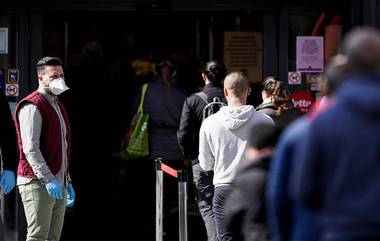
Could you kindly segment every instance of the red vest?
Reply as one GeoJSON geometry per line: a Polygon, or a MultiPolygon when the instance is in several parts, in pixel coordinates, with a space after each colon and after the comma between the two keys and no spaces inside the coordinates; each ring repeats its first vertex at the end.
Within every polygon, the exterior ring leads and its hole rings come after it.
{"type": "MultiPolygon", "coordinates": [[[[55,175],[60,171],[62,164],[62,147],[61,128],[58,115],[49,102],[39,93],[35,91],[18,103],[15,113],[15,124],[18,138],[19,154],[19,162],[17,174],[24,177],[32,178],[36,177],[23,152],[19,121],[17,117],[20,109],[27,102],[31,103],[37,106],[42,118],[42,127],[40,139],[40,150],[45,160],[53,175],[55,175]]],[[[64,107],[59,101],[58,103],[65,122],[67,131],[68,159],[70,159],[71,151],[71,130],[68,117],[64,107]]]]}

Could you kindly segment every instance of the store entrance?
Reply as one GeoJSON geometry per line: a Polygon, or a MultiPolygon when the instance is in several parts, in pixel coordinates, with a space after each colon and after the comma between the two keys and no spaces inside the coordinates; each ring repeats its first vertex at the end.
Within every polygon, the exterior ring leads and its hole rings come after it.
{"type": "MultiPolygon", "coordinates": [[[[67,107],[71,119],[73,134],[73,150],[71,174],[77,193],[77,202],[74,208],[67,213],[62,240],[154,240],[154,199],[146,201],[155,195],[145,193],[152,191],[151,187],[155,174],[148,163],[127,163],[113,156],[119,149],[121,140],[135,111],[141,84],[154,78],[155,64],[163,60],[170,59],[178,68],[178,86],[185,91],[191,91],[198,83],[196,59],[196,23],[195,16],[190,14],[164,13],[113,12],[106,13],[99,12],[95,13],[67,13],[44,16],[44,55],[61,56],[65,64],[67,85],[72,89],[61,96],[67,107]]],[[[199,241],[205,234],[200,216],[196,213],[189,217],[190,239],[199,241]]],[[[165,217],[165,227],[166,237],[172,240],[177,240],[177,216],[174,205],[172,213],[165,217]]],[[[168,205],[177,203],[174,195],[174,200],[166,200],[168,205]]],[[[189,202],[194,203],[192,193],[189,202]]]]}
{"type": "MultiPolygon", "coordinates": [[[[136,109],[140,85],[154,77],[155,64],[163,60],[170,60],[177,68],[177,86],[188,94],[197,90],[202,84],[200,67],[211,58],[223,60],[223,31],[262,31],[262,23],[260,15],[232,13],[158,12],[92,12],[58,13],[45,15],[43,21],[43,56],[60,56],[65,64],[67,84],[71,89],[62,95],[62,100],[66,104],[71,120],[73,132],[73,154],[71,174],[77,188],[77,204],[67,215],[63,232],[63,240],[154,240],[154,209],[149,209],[155,200],[147,200],[155,195],[145,195],[154,180],[154,173],[149,164],[133,163],[126,163],[114,157],[113,153],[119,150],[120,142],[136,109]],[[132,174],[130,169],[122,169],[126,165],[131,168],[138,167],[132,174]]],[[[189,199],[189,230],[190,240],[203,240],[206,236],[203,223],[194,201],[194,195],[190,190],[189,199]]],[[[166,240],[178,240],[177,215],[175,211],[176,195],[173,195],[173,200],[166,200],[173,210],[165,216],[165,224],[166,240]]]]}

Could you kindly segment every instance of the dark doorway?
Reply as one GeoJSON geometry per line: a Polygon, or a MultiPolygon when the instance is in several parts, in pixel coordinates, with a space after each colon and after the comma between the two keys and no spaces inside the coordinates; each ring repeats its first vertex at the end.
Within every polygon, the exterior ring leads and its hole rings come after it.
{"type": "MultiPolygon", "coordinates": [[[[112,155],[119,149],[120,142],[136,109],[140,84],[151,79],[154,64],[169,58],[178,68],[178,86],[189,94],[197,89],[201,83],[200,66],[209,60],[210,52],[217,59],[223,58],[223,30],[262,31],[261,14],[243,13],[210,13],[151,11],[135,11],[133,12],[71,12],[47,14],[43,18],[44,55],[59,56],[64,59],[67,83],[71,90],[61,96],[66,105],[70,116],[73,129],[73,156],[71,173],[77,193],[77,202],[73,210],[68,210],[62,240],[154,240],[154,211],[145,206],[144,194],[152,184],[154,172],[150,168],[151,164],[145,165],[144,175],[135,172],[124,177],[119,175],[124,163],[112,155]],[[214,43],[210,44],[210,27],[214,43]]],[[[195,206],[190,212],[189,221],[189,232],[190,240],[206,240],[206,235],[201,218],[195,206]]],[[[174,211],[170,216],[166,216],[166,240],[177,240],[177,217],[174,211]]],[[[194,203],[193,194],[189,193],[189,202],[194,203]]],[[[177,201],[173,200],[167,200],[169,204],[177,201]]],[[[153,204],[154,199],[147,202],[153,204]]]]}
{"type": "MultiPolygon", "coordinates": [[[[174,13],[122,12],[60,13],[44,16],[44,55],[61,56],[65,61],[67,85],[72,89],[62,96],[69,112],[73,129],[73,152],[71,174],[77,194],[77,202],[74,208],[68,211],[63,232],[62,240],[154,240],[154,209],[145,205],[154,204],[154,199],[148,201],[144,200],[155,195],[144,195],[146,191],[150,192],[154,173],[149,164],[141,166],[141,175],[127,171],[126,175],[120,175],[120,170],[126,163],[114,157],[113,153],[117,152],[122,138],[136,109],[136,101],[140,84],[153,77],[154,63],[170,58],[179,68],[180,88],[187,89],[198,81],[195,51],[195,35],[196,21],[194,15],[174,13]]],[[[190,240],[202,240],[205,235],[201,217],[196,214],[189,217],[190,240]]],[[[177,217],[175,213],[166,217],[166,240],[177,240],[177,217]]],[[[177,200],[166,200],[170,203],[177,200]]],[[[128,164],[130,168],[135,164],[128,164]]]]}

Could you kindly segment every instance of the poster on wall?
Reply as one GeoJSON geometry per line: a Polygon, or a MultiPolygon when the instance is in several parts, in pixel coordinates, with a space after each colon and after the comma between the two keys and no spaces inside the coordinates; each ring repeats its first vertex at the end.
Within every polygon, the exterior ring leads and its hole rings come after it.
{"type": "Polygon", "coordinates": [[[8,76],[5,87],[5,92],[7,97],[18,97],[19,95],[19,70],[17,69],[9,69],[8,72],[8,76]]]}
{"type": "Polygon", "coordinates": [[[241,71],[246,74],[250,82],[262,82],[262,34],[258,32],[247,32],[237,31],[233,32],[225,31],[224,34],[224,63],[226,67],[228,72],[235,71],[241,71]]]}
{"type": "Polygon", "coordinates": [[[318,92],[321,91],[321,86],[324,77],[322,73],[308,73],[306,74],[305,75],[306,83],[310,86],[310,90],[314,92],[318,92]]]}
{"type": "Polygon", "coordinates": [[[17,84],[6,84],[5,91],[7,97],[18,97],[19,95],[19,85],[17,84]]]}
{"type": "Polygon", "coordinates": [[[19,84],[19,70],[17,69],[8,69],[8,74],[7,83],[10,84],[19,84]]]}
{"type": "Polygon", "coordinates": [[[296,45],[297,52],[297,72],[323,72],[324,56],[324,41],[323,37],[297,36],[297,47],[296,45]]]}
{"type": "Polygon", "coordinates": [[[8,54],[8,28],[0,28],[0,54],[8,54]]]}
{"type": "Polygon", "coordinates": [[[302,82],[302,77],[300,72],[288,72],[288,84],[291,85],[300,85],[302,82]]]}

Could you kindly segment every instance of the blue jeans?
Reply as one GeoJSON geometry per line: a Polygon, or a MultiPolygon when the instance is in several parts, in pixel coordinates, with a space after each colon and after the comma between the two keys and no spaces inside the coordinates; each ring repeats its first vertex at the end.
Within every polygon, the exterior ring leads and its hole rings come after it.
{"type": "Polygon", "coordinates": [[[213,172],[206,172],[200,167],[199,163],[192,165],[193,179],[195,190],[196,199],[198,204],[199,210],[205,224],[207,234],[208,238],[208,241],[217,241],[216,229],[213,210],[213,199],[214,195],[213,176],[213,172]]]}
{"type": "Polygon", "coordinates": [[[233,240],[232,234],[230,230],[228,230],[227,225],[225,222],[225,218],[226,214],[225,212],[226,208],[225,204],[232,188],[231,185],[228,185],[224,186],[216,187],[215,190],[213,202],[213,208],[215,220],[217,235],[218,241],[229,241],[233,240]]]}

